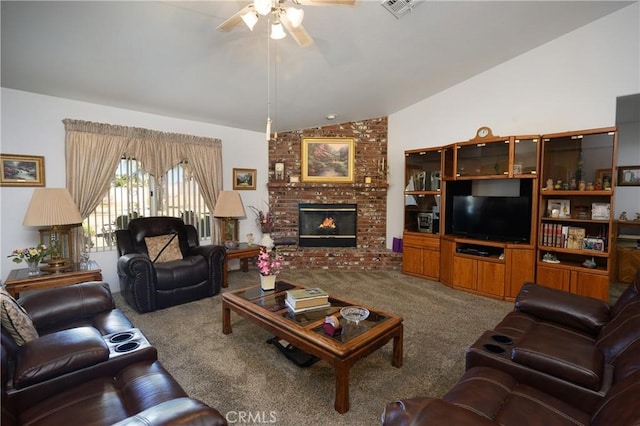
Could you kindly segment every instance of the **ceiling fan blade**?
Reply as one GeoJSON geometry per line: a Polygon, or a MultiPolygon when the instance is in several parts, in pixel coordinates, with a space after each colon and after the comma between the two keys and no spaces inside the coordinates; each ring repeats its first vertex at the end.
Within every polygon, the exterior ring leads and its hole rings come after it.
{"type": "Polygon", "coordinates": [[[355,5],[356,0],[298,0],[296,1],[302,5],[318,6],[334,4],[335,5],[340,5],[351,6],[355,5]]]}
{"type": "Polygon", "coordinates": [[[305,47],[313,44],[313,39],[301,24],[297,27],[294,27],[284,13],[280,18],[281,23],[285,27],[292,37],[300,46],[305,47]]]}
{"type": "Polygon", "coordinates": [[[253,8],[252,4],[249,4],[237,12],[217,27],[217,30],[224,31],[229,31],[241,22],[242,22],[242,15],[248,12],[253,8]]]}

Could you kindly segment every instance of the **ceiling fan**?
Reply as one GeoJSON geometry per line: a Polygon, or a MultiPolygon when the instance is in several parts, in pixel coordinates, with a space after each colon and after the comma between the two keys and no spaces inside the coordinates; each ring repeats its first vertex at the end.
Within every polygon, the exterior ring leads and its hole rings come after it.
{"type": "Polygon", "coordinates": [[[304,47],[312,44],[313,40],[301,24],[303,19],[304,14],[303,10],[293,6],[310,5],[325,5],[329,4],[348,5],[350,6],[355,4],[355,0],[255,0],[230,17],[216,28],[221,31],[229,31],[241,22],[244,22],[249,28],[252,31],[260,16],[268,16],[271,23],[271,32],[270,37],[273,39],[280,39],[286,37],[285,28],[292,37],[300,46],[304,47]],[[292,2],[292,6],[287,6],[288,1],[292,2]]]}

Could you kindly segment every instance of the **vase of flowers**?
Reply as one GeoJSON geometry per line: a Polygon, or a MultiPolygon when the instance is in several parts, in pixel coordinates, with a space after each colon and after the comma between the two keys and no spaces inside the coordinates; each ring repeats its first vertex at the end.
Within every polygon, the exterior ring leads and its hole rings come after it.
{"type": "Polygon", "coordinates": [[[12,258],[12,261],[16,263],[26,262],[28,269],[28,274],[31,276],[39,274],[39,265],[43,259],[45,257],[50,254],[50,248],[42,244],[36,245],[38,246],[21,249],[16,249],[7,257],[12,258]]]}
{"type": "Polygon", "coordinates": [[[282,261],[284,260],[282,255],[278,254],[276,250],[271,251],[263,248],[258,256],[257,265],[260,274],[262,290],[274,290],[276,277],[280,272],[282,268],[282,261]]]}
{"type": "Polygon", "coordinates": [[[263,234],[260,244],[270,250],[274,247],[274,241],[271,236],[272,231],[273,233],[274,222],[272,213],[269,211],[264,212],[252,206],[249,207],[255,212],[256,216],[256,222],[260,228],[263,234]]]}

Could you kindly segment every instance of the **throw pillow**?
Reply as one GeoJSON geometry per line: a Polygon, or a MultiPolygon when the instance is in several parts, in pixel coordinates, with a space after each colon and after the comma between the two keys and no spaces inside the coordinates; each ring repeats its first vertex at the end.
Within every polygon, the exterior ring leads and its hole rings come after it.
{"type": "Polygon", "coordinates": [[[7,330],[14,340],[17,345],[21,346],[39,337],[31,319],[26,311],[8,292],[5,287],[0,287],[1,321],[2,326],[7,330]]]}
{"type": "Polygon", "coordinates": [[[153,262],[161,263],[183,259],[182,253],[181,253],[177,234],[170,234],[166,235],[162,235],[154,237],[146,237],[145,240],[149,257],[153,262]]]}

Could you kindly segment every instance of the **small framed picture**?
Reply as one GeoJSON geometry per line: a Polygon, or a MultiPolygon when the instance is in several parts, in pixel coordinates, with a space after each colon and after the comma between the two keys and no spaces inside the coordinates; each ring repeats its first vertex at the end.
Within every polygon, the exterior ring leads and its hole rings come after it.
{"type": "Polygon", "coordinates": [[[547,208],[548,212],[548,217],[569,218],[571,217],[570,200],[566,199],[549,199],[547,208]]]}
{"type": "Polygon", "coordinates": [[[284,181],[285,175],[285,167],[284,163],[280,162],[276,162],[274,166],[274,179],[277,181],[284,181]]]}
{"type": "Polygon", "coordinates": [[[585,250],[590,250],[602,252],[605,250],[605,243],[604,239],[600,238],[590,237],[585,237],[583,240],[583,245],[582,249],[585,250]]]}
{"type": "Polygon", "coordinates": [[[233,190],[256,190],[256,176],[257,172],[256,169],[249,169],[233,168],[233,190]]]}
{"type": "Polygon", "coordinates": [[[618,168],[618,186],[640,186],[640,166],[622,166],[618,168]]]}
{"type": "Polygon", "coordinates": [[[2,173],[0,181],[0,186],[13,186],[36,187],[45,186],[45,181],[44,156],[0,154],[0,159],[2,163],[2,173]]]}
{"type": "Polygon", "coordinates": [[[610,216],[610,203],[592,203],[592,210],[591,219],[598,220],[609,220],[610,216]]]}

